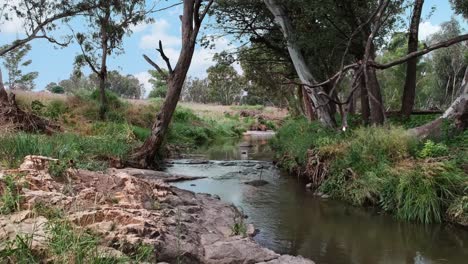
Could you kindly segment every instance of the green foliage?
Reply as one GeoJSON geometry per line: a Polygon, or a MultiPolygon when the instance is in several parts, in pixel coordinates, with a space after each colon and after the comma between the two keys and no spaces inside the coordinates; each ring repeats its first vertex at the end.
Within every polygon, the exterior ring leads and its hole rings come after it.
{"type": "Polygon", "coordinates": [[[138,263],[146,262],[149,263],[154,263],[154,250],[155,252],[154,246],[146,244],[140,244],[137,248],[135,253],[132,257],[132,259],[138,263]]]}
{"type": "Polygon", "coordinates": [[[59,85],[53,87],[49,90],[53,93],[58,94],[63,94],[65,93],[65,89],[61,86],[57,86],[59,85]]]}
{"type": "MultiPolygon", "coordinates": [[[[123,103],[117,94],[111,91],[106,90],[105,95],[106,93],[107,102],[110,108],[118,108],[122,107],[123,103]]],[[[99,101],[100,93],[101,92],[97,89],[90,94],[90,97],[92,100],[99,101]]]]}
{"type": "Polygon", "coordinates": [[[438,157],[443,156],[448,154],[449,150],[447,146],[445,144],[441,143],[435,143],[431,140],[427,140],[424,144],[424,147],[420,150],[419,155],[419,157],[423,158],[434,157],[438,157]]]}
{"type": "MultiPolygon", "coordinates": [[[[31,90],[35,87],[34,81],[38,76],[38,72],[23,73],[23,71],[21,68],[29,66],[32,62],[32,60],[23,61],[31,49],[31,44],[26,44],[18,47],[10,51],[3,55],[2,59],[4,60],[3,64],[7,71],[8,75],[8,79],[6,83],[10,89],[31,90]]],[[[4,46],[0,48],[1,50],[4,46]]]]}
{"type": "Polygon", "coordinates": [[[14,177],[10,175],[6,175],[3,179],[3,183],[5,184],[5,187],[1,196],[0,197],[0,214],[9,214],[19,210],[20,206],[21,196],[20,196],[15,177],[14,177]]]}
{"type": "Polygon", "coordinates": [[[303,166],[306,161],[307,150],[318,147],[326,141],[329,142],[333,141],[339,135],[323,127],[319,124],[315,122],[313,123],[308,122],[305,118],[300,118],[296,119],[288,119],[277,132],[276,137],[271,142],[272,147],[276,152],[277,156],[282,158],[282,166],[289,170],[297,166],[303,166]]]}
{"type": "Polygon", "coordinates": [[[71,223],[65,220],[57,219],[56,220],[50,221],[48,225],[48,230],[50,233],[50,237],[47,242],[48,249],[53,257],[55,263],[68,263],[71,259],[75,263],[117,263],[122,260],[107,256],[97,250],[100,240],[97,236],[89,232],[75,228],[71,223]]]}
{"type": "Polygon", "coordinates": [[[68,168],[67,164],[63,162],[58,161],[56,162],[51,162],[49,165],[48,171],[51,176],[55,178],[63,178],[68,168]]]}
{"type": "Polygon", "coordinates": [[[234,223],[231,228],[232,234],[233,235],[237,236],[240,235],[244,237],[247,235],[247,225],[246,225],[242,216],[239,216],[234,218],[234,223]]]}
{"type": "Polygon", "coordinates": [[[399,218],[406,220],[415,220],[424,223],[441,222],[446,209],[448,205],[460,191],[463,185],[464,178],[461,172],[450,165],[444,164],[436,164],[425,168],[421,167],[417,167],[401,175],[396,193],[397,205],[396,213],[399,218]]]}
{"type": "Polygon", "coordinates": [[[61,100],[54,100],[47,104],[47,105],[45,109],[44,115],[53,119],[56,120],[68,111],[68,108],[65,102],[61,100]]]}
{"type": "Polygon", "coordinates": [[[467,189],[467,176],[460,168],[464,162],[457,159],[458,155],[463,161],[462,154],[451,153],[466,153],[463,141],[464,133],[453,139],[456,143],[446,140],[447,144],[428,141],[422,144],[408,135],[405,129],[397,127],[376,127],[360,128],[350,131],[345,134],[332,136],[323,129],[302,119],[288,120],[279,130],[276,137],[273,141],[273,147],[280,156],[281,165],[291,170],[304,172],[305,166],[315,168],[317,159],[306,160],[306,153],[310,149],[317,153],[320,163],[326,165],[325,169],[327,173],[323,182],[319,187],[319,191],[344,200],[356,205],[377,206],[403,220],[427,223],[440,222],[447,214],[455,219],[464,219],[468,221],[465,211],[464,195],[467,189]],[[426,160],[427,157],[440,157],[444,156],[443,161],[426,160]],[[460,149],[456,151],[455,146],[460,149]]]}

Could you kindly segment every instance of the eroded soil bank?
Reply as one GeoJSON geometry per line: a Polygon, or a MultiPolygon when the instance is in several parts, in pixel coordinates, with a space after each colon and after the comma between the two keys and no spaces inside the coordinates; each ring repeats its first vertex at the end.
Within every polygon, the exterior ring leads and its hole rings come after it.
{"type": "MultiPolygon", "coordinates": [[[[246,225],[246,236],[234,235],[236,225],[242,222],[242,216],[236,208],[210,195],[193,193],[170,186],[166,182],[189,179],[182,176],[151,171],[131,169],[110,169],[103,173],[70,169],[52,177],[50,167],[56,160],[38,156],[28,156],[19,169],[0,172],[0,194],[13,190],[5,180],[8,177],[15,177],[14,195],[18,196],[18,208],[9,214],[0,216],[0,239],[3,251],[8,243],[22,234],[30,235],[32,239],[29,244],[32,253],[43,261],[54,263],[54,257],[50,254],[50,216],[42,210],[37,210],[38,206],[64,212],[62,217],[81,230],[90,230],[101,238],[98,250],[102,256],[120,258],[131,255],[143,245],[150,245],[153,249],[151,261],[180,263],[314,263],[304,258],[278,254],[255,243],[251,237],[255,231],[253,226],[246,225]]],[[[7,262],[13,262],[15,257],[11,256],[7,262]]]]}

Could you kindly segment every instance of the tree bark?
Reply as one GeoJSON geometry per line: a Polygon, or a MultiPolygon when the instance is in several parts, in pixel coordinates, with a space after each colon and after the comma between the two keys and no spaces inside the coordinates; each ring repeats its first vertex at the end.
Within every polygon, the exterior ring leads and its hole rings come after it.
{"type": "MultiPolygon", "coordinates": [[[[166,95],[165,100],[160,111],[157,115],[152,127],[151,135],[147,139],[140,148],[137,149],[131,156],[129,161],[130,165],[143,168],[152,167],[157,167],[156,160],[156,156],[162,145],[172,117],[178,103],[185,79],[190,66],[194,51],[197,37],[201,23],[213,1],[209,2],[201,14],[199,12],[202,0],[184,0],[183,6],[182,27],[182,45],[179,58],[177,62],[176,67],[172,70],[168,59],[163,52],[161,43],[159,51],[168,65],[169,71],[167,78],[168,91],[166,95]]],[[[155,63],[145,56],[145,59],[159,71],[162,69],[155,63]]]]}
{"type": "Polygon", "coordinates": [[[370,113],[369,100],[366,86],[364,76],[361,76],[360,83],[361,81],[360,88],[360,94],[361,110],[362,120],[364,125],[368,125],[370,122],[370,113]]]}
{"type": "Polygon", "coordinates": [[[107,111],[108,109],[106,93],[107,68],[108,43],[108,24],[111,14],[110,5],[107,6],[106,14],[101,25],[101,50],[102,48],[101,67],[99,73],[98,71],[99,83],[99,98],[100,102],[99,113],[99,117],[101,120],[105,120],[107,111]]]}
{"type": "Polygon", "coordinates": [[[446,120],[454,122],[456,128],[460,130],[465,130],[468,126],[468,68],[467,66],[464,76],[461,87],[461,93],[445,112],[442,116],[431,122],[422,126],[414,128],[409,130],[409,133],[419,138],[424,138],[436,136],[440,136],[442,129],[444,121],[446,120]]]}
{"type": "MultiPolygon", "coordinates": [[[[289,54],[297,74],[302,83],[307,86],[312,86],[317,83],[307,65],[298,45],[293,26],[283,7],[274,0],[264,0],[264,2],[275,18],[275,20],[280,26],[284,37],[286,41],[289,54]]],[[[336,122],[333,115],[332,115],[328,100],[325,96],[321,96],[320,93],[325,93],[323,87],[310,88],[308,87],[306,95],[309,97],[313,105],[312,106],[317,117],[324,126],[332,128],[336,128],[336,122]]]]}
{"type": "Polygon", "coordinates": [[[302,86],[301,91],[302,89],[302,99],[301,103],[303,104],[304,109],[304,113],[306,117],[309,121],[312,121],[316,119],[315,116],[315,114],[312,105],[313,105],[311,100],[307,93],[306,89],[302,86]]]}
{"type": "MultiPolygon", "coordinates": [[[[418,58],[412,58],[407,62],[406,75],[405,83],[404,88],[402,100],[401,115],[405,118],[409,118],[414,107],[415,97],[416,93],[417,73],[417,68],[418,58]]],[[[419,42],[418,37],[419,31],[419,27],[424,0],[416,0],[412,16],[408,41],[408,54],[417,51],[419,42]]]]}

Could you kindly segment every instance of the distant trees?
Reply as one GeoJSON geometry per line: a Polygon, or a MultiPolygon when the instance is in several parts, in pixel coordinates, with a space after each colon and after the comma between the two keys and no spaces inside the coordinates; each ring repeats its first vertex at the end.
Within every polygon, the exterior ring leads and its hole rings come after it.
{"type": "Polygon", "coordinates": [[[130,0],[126,1],[112,0],[105,1],[97,0],[92,0],[93,4],[97,6],[95,9],[90,10],[86,14],[87,26],[88,32],[77,32],[76,39],[81,48],[81,54],[76,57],[75,63],[78,68],[87,65],[99,78],[100,109],[99,114],[101,119],[105,119],[105,115],[107,110],[107,101],[105,92],[106,86],[106,81],[108,77],[107,60],[109,56],[117,52],[123,52],[122,47],[123,35],[131,33],[131,26],[134,26],[148,18],[146,16],[147,12],[145,4],[145,0],[130,0]]]}
{"type": "Polygon", "coordinates": [[[10,90],[32,90],[35,86],[34,81],[38,76],[38,72],[33,72],[23,73],[23,67],[26,67],[32,63],[32,60],[25,60],[25,58],[31,49],[31,45],[29,43],[11,50],[7,53],[2,56],[3,61],[3,65],[6,69],[8,74],[8,80],[6,83],[10,90]]]}
{"type": "Polygon", "coordinates": [[[152,89],[149,94],[149,98],[165,98],[167,93],[168,88],[167,85],[167,80],[166,76],[168,75],[168,71],[164,69],[160,71],[154,70],[150,70],[148,71],[152,77],[151,77],[149,81],[152,85],[152,89]]]}
{"type": "MultiPolygon", "coordinates": [[[[137,99],[142,98],[145,92],[144,87],[136,77],[132,75],[123,75],[114,70],[109,72],[105,84],[105,88],[113,92],[122,98],[137,99]]],[[[62,88],[64,93],[72,94],[83,90],[94,91],[100,84],[100,78],[95,74],[93,73],[88,76],[79,76],[73,75],[68,79],[63,80],[58,83],[53,82],[49,84],[44,88],[52,92],[58,87],[62,88]]]]}

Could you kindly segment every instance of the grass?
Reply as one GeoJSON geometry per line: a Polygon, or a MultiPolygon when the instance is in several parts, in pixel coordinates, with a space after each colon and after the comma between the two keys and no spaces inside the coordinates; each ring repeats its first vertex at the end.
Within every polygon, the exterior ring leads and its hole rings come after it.
{"type": "Polygon", "coordinates": [[[19,189],[17,185],[17,181],[14,177],[10,175],[5,175],[2,180],[4,184],[3,192],[0,197],[0,214],[9,214],[14,212],[19,211],[20,207],[21,197],[19,193],[19,189]]]}
{"type": "Polygon", "coordinates": [[[467,165],[467,136],[465,132],[456,136],[438,141],[431,140],[419,141],[409,136],[404,127],[393,126],[387,127],[360,127],[345,133],[338,134],[327,130],[314,123],[310,124],[304,119],[288,120],[279,131],[272,145],[278,156],[280,164],[288,170],[306,174],[319,163],[325,166],[326,176],[319,186],[319,191],[349,202],[356,205],[375,206],[393,214],[399,219],[427,223],[440,222],[446,219],[459,219],[468,222],[468,195],[468,177],[461,167],[467,165]],[[306,154],[312,149],[317,156],[312,158],[306,154]]]}
{"type": "MultiPolygon", "coordinates": [[[[53,176],[60,177],[69,166],[93,170],[102,170],[108,167],[110,160],[117,159],[125,160],[131,150],[140,145],[151,133],[150,129],[154,120],[154,116],[159,110],[162,104],[162,100],[134,101],[128,101],[122,100],[112,93],[108,93],[109,105],[106,122],[98,121],[99,105],[96,92],[80,91],[74,96],[69,96],[44,94],[33,99],[30,93],[19,92],[18,96],[20,104],[25,108],[37,114],[60,123],[65,131],[51,136],[21,133],[13,134],[3,133],[0,137],[0,166],[8,168],[14,168],[20,165],[25,155],[41,155],[56,158],[61,161],[50,168],[53,176]]],[[[194,148],[221,138],[237,138],[256,121],[251,118],[241,118],[238,114],[232,115],[217,111],[221,115],[199,114],[202,108],[198,107],[196,111],[191,109],[195,106],[189,104],[191,108],[179,106],[175,111],[166,140],[167,144],[180,146],[186,148],[194,148]]]]}

